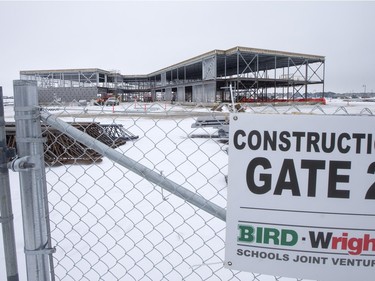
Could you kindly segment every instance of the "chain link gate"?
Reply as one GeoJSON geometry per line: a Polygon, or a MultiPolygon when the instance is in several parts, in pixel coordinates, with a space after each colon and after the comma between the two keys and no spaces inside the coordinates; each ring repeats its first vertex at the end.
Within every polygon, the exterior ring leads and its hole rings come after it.
{"type": "MultiPolygon", "coordinates": [[[[49,208],[52,239],[51,244],[57,248],[53,255],[55,280],[274,280],[286,281],[295,279],[227,270],[223,265],[224,255],[227,161],[226,117],[231,105],[224,104],[220,106],[222,112],[217,112],[206,106],[189,107],[164,103],[134,104],[129,103],[111,108],[90,106],[82,107],[53,104],[40,111],[42,122],[42,136],[46,141],[44,145],[49,208]],[[132,160],[124,167],[122,155],[132,160]]],[[[372,114],[373,110],[366,108],[358,112],[350,112],[347,107],[325,108],[313,105],[300,106],[255,106],[243,105],[240,109],[248,112],[270,114],[372,114]]]]}

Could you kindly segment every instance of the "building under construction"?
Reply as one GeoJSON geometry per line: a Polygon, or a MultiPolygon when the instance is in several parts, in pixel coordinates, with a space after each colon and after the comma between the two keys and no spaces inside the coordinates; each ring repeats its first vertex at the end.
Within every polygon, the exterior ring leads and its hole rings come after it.
{"type": "Polygon", "coordinates": [[[229,90],[230,86],[236,102],[263,102],[301,100],[307,100],[314,93],[320,97],[324,97],[325,56],[240,47],[236,47],[226,50],[214,50],[145,75],[124,75],[116,71],[108,71],[100,69],[78,69],[20,71],[21,80],[36,80],[38,83],[39,99],[41,103],[47,103],[57,100],[64,102],[95,99],[99,96],[113,95],[119,97],[123,101],[155,101],[160,100],[184,103],[213,103],[230,101],[232,97],[229,90]]]}

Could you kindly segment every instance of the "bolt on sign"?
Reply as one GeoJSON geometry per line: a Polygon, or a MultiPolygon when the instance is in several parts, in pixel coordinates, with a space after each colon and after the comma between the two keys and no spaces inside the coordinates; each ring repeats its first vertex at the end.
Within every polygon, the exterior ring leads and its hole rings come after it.
{"type": "Polygon", "coordinates": [[[319,280],[348,280],[374,281],[375,267],[375,117],[369,116],[280,115],[244,114],[231,114],[230,121],[229,174],[225,262],[227,268],[272,275],[319,280]]]}

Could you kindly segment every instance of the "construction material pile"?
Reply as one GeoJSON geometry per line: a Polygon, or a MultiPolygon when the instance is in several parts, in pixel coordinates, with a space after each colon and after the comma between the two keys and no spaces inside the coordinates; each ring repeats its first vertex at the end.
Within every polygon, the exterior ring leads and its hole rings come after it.
{"type": "MultiPolygon", "coordinates": [[[[44,156],[45,162],[50,165],[77,164],[99,162],[102,160],[102,155],[99,153],[61,132],[46,125],[42,125],[42,137],[45,139],[44,144],[44,156]]],[[[71,125],[99,141],[107,145],[113,149],[125,144],[127,140],[133,140],[139,138],[126,130],[121,124],[104,124],[86,122],[88,123],[71,123],[71,125]]],[[[16,148],[16,129],[14,123],[6,123],[6,130],[7,144],[8,148],[16,148]]]]}

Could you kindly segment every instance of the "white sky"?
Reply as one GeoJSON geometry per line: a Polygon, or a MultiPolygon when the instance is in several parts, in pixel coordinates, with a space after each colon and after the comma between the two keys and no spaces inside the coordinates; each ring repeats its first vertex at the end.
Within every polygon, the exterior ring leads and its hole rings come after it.
{"type": "Polygon", "coordinates": [[[366,84],[366,92],[375,91],[375,2],[343,2],[339,1],[329,2],[304,1],[292,2],[277,1],[273,2],[265,1],[153,1],[75,2],[68,1],[62,2],[17,2],[13,1],[5,2],[0,1],[0,84],[3,88],[4,95],[13,95],[12,81],[19,78],[19,70],[79,68],[100,68],[108,70],[118,70],[123,74],[146,74],[215,49],[226,49],[239,46],[322,55],[326,57],[325,90],[339,92],[363,92],[366,84]]]}

